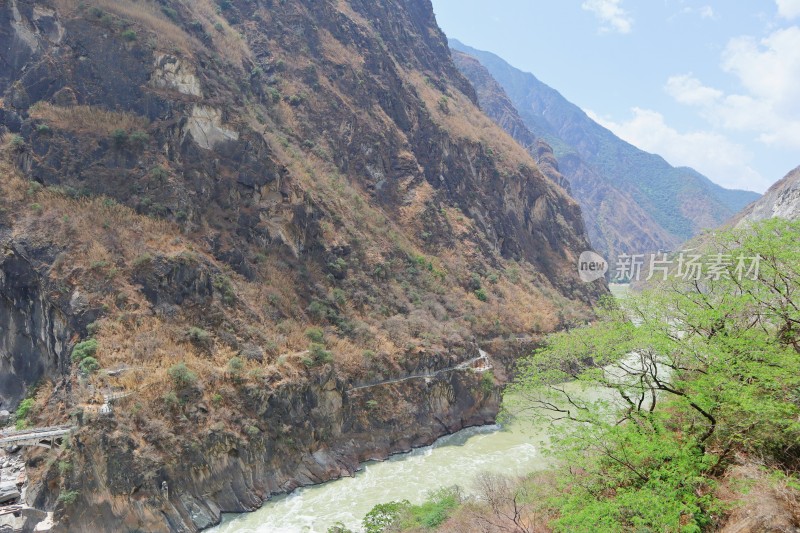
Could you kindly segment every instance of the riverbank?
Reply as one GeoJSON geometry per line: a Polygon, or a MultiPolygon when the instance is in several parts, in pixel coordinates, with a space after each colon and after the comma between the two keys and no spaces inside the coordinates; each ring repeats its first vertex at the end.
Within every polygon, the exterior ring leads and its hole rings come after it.
{"type": "Polygon", "coordinates": [[[546,468],[548,460],[541,454],[538,443],[546,436],[528,424],[516,422],[508,427],[492,425],[469,428],[441,438],[432,445],[416,449],[408,453],[395,455],[382,462],[367,462],[353,476],[310,487],[301,488],[288,495],[276,497],[265,503],[261,509],[250,514],[226,516],[221,525],[208,531],[212,533],[324,533],[338,521],[357,531],[365,514],[377,504],[389,501],[406,499],[413,503],[421,503],[429,493],[443,487],[458,485],[469,492],[477,475],[485,471],[514,475],[523,475],[529,472],[546,468]]]}

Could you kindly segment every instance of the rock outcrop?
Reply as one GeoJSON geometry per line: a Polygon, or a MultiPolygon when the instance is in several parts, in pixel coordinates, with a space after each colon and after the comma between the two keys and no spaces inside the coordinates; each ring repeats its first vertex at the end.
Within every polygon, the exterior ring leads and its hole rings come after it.
{"type": "Polygon", "coordinates": [[[747,207],[733,219],[733,224],[738,226],[750,222],[754,222],[775,217],[793,220],[800,218],[800,166],[777,182],[758,200],[747,207]]]}

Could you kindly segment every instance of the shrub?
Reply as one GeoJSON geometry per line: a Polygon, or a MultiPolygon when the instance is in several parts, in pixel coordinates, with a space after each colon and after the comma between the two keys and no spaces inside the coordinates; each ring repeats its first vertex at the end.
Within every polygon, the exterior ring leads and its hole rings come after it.
{"type": "Polygon", "coordinates": [[[211,333],[201,328],[197,327],[190,327],[187,332],[187,336],[191,342],[199,346],[203,347],[207,347],[211,343],[212,337],[211,333]]]}
{"type": "Polygon", "coordinates": [[[489,394],[493,391],[494,387],[494,374],[490,369],[482,373],[481,380],[481,388],[484,393],[489,394]]]}
{"type": "Polygon", "coordinates": [[[117,148],[121,148],[127,143],[128,139],[128,135],[126,131],[122,129],[114,129],[111,134],[111,138],[113,143],[117,148]]]}
{"type": "Polygon", "coordinates": [[[130,143],[140,148],[144,147],[149,141],[150,137],[148,133],[143,131],[135,131],[130,135],[128,139],[130,143]]]}
{"type": "Polygon", "coordinates": [[[485,302],[488,300],[488,296],[486,292],[483,288],[481,288],[474,291],[475,296],[480,300],[480,301],[485,302]]]}
{"type": "Polygon", "coordinates": [[[387,530],[390,526],[394,525],[409,508],[411,504],[406,500],[401,501],[397,501],[376,505],[364,518],[362,522],[365,533],[382,533],[387,530]]]}
{"type": "Polygon", "coordinates": [[[245,429],[245,431],[249,437],[254,437],[260,434],[261,432],[259,428],[253,425],[248,425],[245,429]]]}
{"type": "Polygon", "coordinates": [[[17,134],[13,134],[11,138],[10,144],[12,148],[16,149],[20,149],[25,145],[25,141],[23,137],[17,134]]]}
{"type": "Polygon", "coordinates": [[[154,166],[150,171],[150,176],[154,179],[160,181],[164,181],[168,176],[167,170],[160,166],[154,166]]]}
{"type": "Polygon", "coordinates": [[[376,408],[378,407],[378,403],[376,400],[372,399],[370,401],[369,399],[366,403],[367,408],[371,410],[376,408]]]}
{"type": "Polygon", "coordinates": [[[324,333],[322,329],[317,327],[311,327],[306,330],[305,334],[308,339],[314,343],[322,344],[324,341],[324,333]]]}
{"type": "Polygon", "coordinates": [[[311,367],[321,365],[327,363],[332,362],[333,358],[331,352],[325,349],[323,345],[316,343],[312,343],[309,347],[309,357],[303,358],[303,363],[307,366],[311,367]]]}
{"type": "Polygon", "coordinates": [[[239,380],[243,371],[245,366],[244,362],[241,358],[234,356],[228,361],[227,368],[228,372],[234,380],[239,380]]]}
{"type": "Polygon", "coordinates": [[[62,490],[58,497],[58,501],[68,506],[73,504],[76,502],[80,492],[73,490],[62,490]]]}
{"type": "Polygon", "coordinates": [[[181,389],[192,387],[196,384],[197,378],[196,374],[189,370],[185,363],[182,362],[172,366],[168,369],[168,374],[173,383],[176,388],[181,389]]]}
{"type": "Polygon", "coordinates": [[[86,374],[91,374],[99,370],[100,366],[99,362],[93,356],[88,356],[80,361],[79,367],[80,371],[86,374]]]}
{"type": "Polygon", "coordinates": [[[213,285],[214,287],[220,294],[224,303],[228,305],[235,303],[236,297],[231,280],[227,276],[219,275],[214,278],[213,285]]]}
{"type": "Polygon", "coordinates": [[[152,261],[152,256],[148,253],[143,253],[135,258],[133,261],[133,267],[138,268],[151,263],[152,261]]]}
{"type": "Polygon", "coordinates": [[[67,475],[68,474],[72,471],[72,464],[68,461],[67,461],[61,460],[63,461],[59,461],[57,465],[58,467],[59,472],[62,477],[67,475]]]}
{"type": "Polygon", "coordinates": [[[273,87],[269,87],[267,90],[267,94],[272,103],[274,104],[279,102],[281,98],[281,94],[278,89],[277,89],[273,87]]]}
{"type": "Polygon", "coordinates": [[[170,391],[162,396],[162,401],[165,407],[169,410],[173,410],[177,408],[180,404],[180,400],[174,392],[170,391]]]}
{"type": "Polygon", "coordinates": [[[174,21],[178,21],[178,14],[176,10],[175,9],[168,6],[162,6],[161,9],[162,11],[166,16],[174,21]]]}
{"type": "Polygon", "coordinates": [[[121,37],[125,40],[131,42],[136,40],[137,39],[137,35],[135,31],[131,29],[127,29],[129,30],[126,30],[121,33],[121,37]]]}
{"type": "Polygon", "coordinates": [[[16,410],[16,414],[17,420],[26,420],[31,411],[34,406],[34,401],[31,397],[22,401],[16,410]]]}
{"type": "Polygon", "coordinates": [[[38,124],[36,128],[37,133],[44,135],[51,133],[51,128],[46,124],[38,124]]]}
{"type": "Polygon", "coordinates": [[[75,345],[72,350],[71,359],[74,362],[79,362],[88,357],[93,357],[96,355],[98,347],[98,343],[96,339],[91,338],[75,345]]]}
{"type": "Polygon", "coordinates": [[[218,407],[222,404],[223,400],[223,396],[219,393],[216,393],[212,396],[211,400],[213,405],[218,407]]]}
{"type": "Polygon", "coordinates": [[[432,493],[424,503],[420,505],[415,505],[410,508],[410,513],[414,522],[415,522],[427,529],[435,529],[447,519],[450,512],[458,506],[462,500],[461,493],[458,487],[450,487],[441,489],[432,493]]]}

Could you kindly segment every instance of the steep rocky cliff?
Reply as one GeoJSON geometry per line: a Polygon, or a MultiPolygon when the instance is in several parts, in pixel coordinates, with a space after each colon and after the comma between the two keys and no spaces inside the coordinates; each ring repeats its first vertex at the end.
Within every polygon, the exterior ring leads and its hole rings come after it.
{"type": "Polygon", "coordinates": [[[475,91],[456,69],[427,0],[219,1],[8,0],[0,2],[0,132],[2,136],[0,235],[4,251],[0,265],[2,407],[14,407],[26,393],[35,400],[17,425],[75,424],[77,429],[61,450],[29,453],[29,504],[55,513],[62,531],[195,531],[218,521],[221,512],[250,510],[270,495],[352,472],[359,461],[418,446],[465,426],[492,421],[497,411],[497,390],[519,349],[518,336],[536,336],[587,317],[588,304],[606,291],[601,282],[581,284],[573,263],[588,244],[578,204],[542,173],[530,155],[477,109],[475,91]],[[477,356],[477,344],[491,342],[494,371],[478,373],[458,365],[477,356]]]}
{"type": "Polygon", "coordinates": [[[732,220],[734,224],[739,225],[775,217],[785,218],[791,220],[800,219],[800,166],[777,182],[765,193],[763,197],[748,206],[732,220]]]}
{"type": "MultiPolygon", "coordinates": [[[[588,117],[581,109],[566,100],[563,96],[528,73],[517,70],[494,54],[473,49],[457,41],[451,41],[452,47],[477,59],[505,92],[527,128],[535,135],[553,146],[560,170],[570,183],[572,194],[582,206],[592,244],[606,257],[614,257],[621,253],[642,253],[671,249],[704,229],[716,227],[760,195],[751,192],[724,189],[692,169],[672,167],[658,155],[646,153],[623,141],[588,117]]],[[[462,59],[456,62],[468,78],[477,86],[484,85],[486,78],[472,63],[462,59]]],[[[495,120],[503,120],[491,103],[480,103],[495,120]]],[[[514,136],[516,128],[508,131],[514,136]]]]}
{"type": "Polygon", "coordinates": [[[529,151],[544,174],[566,190],[570,192],[570,185],[568,181],[560,172],[552,147],[543,140],[535,136],[526,125],[503,89],[480,62],[473,57],[457,50],[452,50],[453,59],[457,67],[472,84],[476,91],[480,107],[488,116],[514,139],[529,151]]]}

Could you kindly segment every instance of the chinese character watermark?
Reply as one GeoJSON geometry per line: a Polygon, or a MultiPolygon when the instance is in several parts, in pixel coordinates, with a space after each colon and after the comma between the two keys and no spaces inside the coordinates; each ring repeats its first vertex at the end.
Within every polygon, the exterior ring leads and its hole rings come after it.
{"type": "MultiPolygon", "coordinates": [[[[615,269],[611,276],[611,281],[622,282],[630,282],[644,280],[667,280],[667,278],[680,279],[687,281],[734,279],[741,281],[745,279],[758,280],[760,269],[761,255],[749,256],[743,253],[737,255],[720,253],[705,255],[688,250],[672,254],[662,252],[655,254],[620,254],[615,263],[615,269]]],[[[579,276],[585,282],[591,282],[604,277],[609,270],[609,263],[601,256],[593,252],[584,252],[580,257],[578,266],[579,276]]]]}

